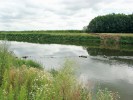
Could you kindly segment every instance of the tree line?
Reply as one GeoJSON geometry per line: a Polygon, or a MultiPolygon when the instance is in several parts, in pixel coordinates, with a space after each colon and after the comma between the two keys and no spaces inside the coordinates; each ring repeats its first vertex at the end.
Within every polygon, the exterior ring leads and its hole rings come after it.
{"type": "Polygon", "coordinates": [[[86,32],[95,33],[133,33],[133,14],[128,15],[124,14],[116,14],[112,13],[114,14],[102,15],[104,16],[98,16],[91,20],[88,26],[87,26],[82,29],[86,32]]]}

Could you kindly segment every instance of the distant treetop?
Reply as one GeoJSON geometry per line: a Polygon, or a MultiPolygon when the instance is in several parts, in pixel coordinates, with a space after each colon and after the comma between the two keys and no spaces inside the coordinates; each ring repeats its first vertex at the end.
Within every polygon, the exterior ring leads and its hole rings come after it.
{"type": "Polygon", "coordinates": [[[96,18],[92,19],[88,26],[84,27],[84,29],[86,32],[95,33],[133,33],[133,14],[128,15],[122,14],[116,14],[112,13],[114,14],[110,14],[102,16],[94,17],[96,18]]]}

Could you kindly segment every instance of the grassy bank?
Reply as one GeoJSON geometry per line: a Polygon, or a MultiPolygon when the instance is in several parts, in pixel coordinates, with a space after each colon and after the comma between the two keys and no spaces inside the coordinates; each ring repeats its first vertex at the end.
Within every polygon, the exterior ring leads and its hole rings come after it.
{"type": "Polygon", "coordinates": [[[8,46],[4,45],[1,45],[0,52],[0,100],[95,100],[117,100],[118,98],[118,94],[107,90],[108,89],[102,90],[98,89],[97,91],[93,92],[81,86],[76,79],[76,78],[73,73],[73,68],[69,62],[66,62],[62,68],[63,69],[57,70],[59,71],[53,70],[52,70],[49,72],[44,69],[42,69],[41,65],[37,64],[37,63],[26,60],[22,60],[17,58],[9,51],[8,50],[8,46]]]}
{"type": "Polygon", "coordinates": [[[95,44],[100,43],[100,38],[96,37],[98,36],[93,36],[77,35],[65,35],[49,34],[38,34],[40,33],[35,34],[31,34],[27,33],[28,34],[0,34],[0,38],[1,40],[3,39],[7,39],[11,41],[22,41],[34,43],[40,43],[45,44],[43,43],[47,44],[45,43],[49,44],[53,43],[56,44],[54,43],[59,44],[75,44],[73,45],[77,44],[75,45],[86,44],[95,44]]]}
{"type": "Polygon", "coordinates": [[[107,33],[97,34],[99,33],[91,34],[83,33],[80,31],[79,30],[76,34],[76,31],[72,32],[62,31],[54,31],[56,32],[52,31],[18,31],[14,32],[16,31],[12,32],[14,31],[10,32],[0,32],[0,39],[2,40],[6,38],[7,39],[11,41],[23,41],[27,42],[42,43],[50,43],[67,44],[71,44],[80,45],[84,44],[88,45],[95,44],[105,43],[110,44],[133,44],[133,34],[118,34],[112,33],[112,34],[107,33]]]}

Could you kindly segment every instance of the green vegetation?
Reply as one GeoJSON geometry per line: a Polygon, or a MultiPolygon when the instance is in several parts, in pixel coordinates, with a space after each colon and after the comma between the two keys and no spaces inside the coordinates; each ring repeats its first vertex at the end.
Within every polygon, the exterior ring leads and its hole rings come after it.
{"type": "Polygon", "coordinates": [[[99,90],[94,93],[84,88],[79,84],[74,76],[73,69],[71,66],[72,65],[68,62],[65,63],[63,68],[57,71],[55,70],[51,70],[53,71],[49,72],[45,70],[39,69],[42,67],[37,65],[39,64],[32,64],[34,63],[30,61],[30,63],[25,60],[21,60],[17,58],[9,51],[8,50],[8,46],[4,45],[2,45],[0,51],[0,100],[95,100],[116,100],[119,98],[118,94],[107,90],[108,89],[103,90],[97,89],[99,90]]]}
{"type": "Polygon", "coordinates": [[[13,33],[18,34],[25,34],[29,33],[34,34],[38,33],[41,34],[58,34],[62,35],[65,34],[70,34],[68,35],[73,34],[79,34],[84,32],[81,30],[49,30],[43,31],[40,30],[36,31],[0,31],[0,33],[4,34],[2,33],[6,34],[6,33],[10,34],[8,33],[15,34],[13,33]],[[62,34],[62,33],[63,33],[64,34],[62,34]]]}
{"type": "Polygon", "coordinates": [[[43,32],[45,33],[39,32],[28,32],[21,34],[23,33],[19,32],[21,33],[17,32],[13,34],[9,32],[9,33],[7,32],[3,32],[5,33],[0,33],[0,39],[3,40],[1,39],[6,39],[12,41],[22,41],[36,43],[43,43],[41,44],[48,43],[48,44],[52,43],[61,44],[59,43],[64,44],[78,44],[82,43],[80,44],[88,43],[86,44],[92,43],[93,45],[93,43],[97,44],[95,43],[100,43],[100,38],[98,36],[85,34],[77,33],[47,33],[43,32]]]}
{"type": "Polygon", "coordinates": [[[9,48],[8,43],[4,42],[4,44],[2,43],[0,43],[0,66],[3,67],[5,67],[1,69],[3,69],[6,67],[10,68],[8,67],[13,66],[18,67],[23,65],[24,65],[24,64],[28,66],[26,67],[35,67],[41,69],[42,69],[42,68],[41,64],[39,64],[36,62],[31,60],[17,59],[14,54],[15,53],[13,53],[9,51],[8,50],[8,46],[9,48]]]}
{"type": "Polygon", "coordinates": [[[93,18],[87,27],[84,29],[88,32],[93,33],[133,33],[133,26],[132,28],[133,24],[133,14],[129,15],[121,14],[109,14],[107,15],[95,17],[94,20],[93,18]]]}
{"type": "Polygon", "coordinates": [[[28,65],[26,66],[30,68],[31,67],[35,67],[39,69],[42,69],[42,66],[39,64],[30,60],[24,60],[18,59],[12,54],[13,53],[8,51],[8,46],[5,42],[3,46],[3,44],[0,44],[0,85],[2,81],[1,81],[3,77],[5,70],[9,69],[8,70],[11,68],[9,67],[16,67],[17,68],[23,65],[28,65]]]}
{"type": "Polygon", "coordinates": [[[107,42],[105,43],[109,43],[113,44],[115,43],[124,44],[133,44],[133,34],[113,34],[109,33],[97,34],[99,33],[95,34],[79,33],[73,33],[69,32],[71,33],[66,32],[62,33],[57,33],[53,31],[52,33],[52,31],[48,33],[45,31],[20,31],[16,32],[0,32],[0,40],[6,39],[10,41],[21,41],[35,43],[40,43],[44,44],[45,43],[49,44],[53,43],[60,44],[66,44],[83,45],[100,45],[103,41],[104,39],[104,43],[107,42]]]}

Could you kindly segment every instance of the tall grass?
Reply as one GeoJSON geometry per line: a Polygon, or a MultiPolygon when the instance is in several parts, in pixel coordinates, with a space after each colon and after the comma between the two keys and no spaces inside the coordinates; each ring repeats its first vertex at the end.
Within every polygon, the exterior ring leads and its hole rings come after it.
{"type": "Polygon", "coordinates": [[[8,50],[7,47],[5,47],[3,46],[0,52],[0,63],[1,61],[0,67],[0,71],[3,73],[0,73],[1,77],[0,82],[1,82],[0,87],[0,100],[117,100],[118,96],[115,96],[113,95],[117,93],[114,93],[107,90],[102,90],[96,91],[98,92],[94,94],[93,92],[86,89],[81,86],[76,79],[73,72],[73,68],[69,62],[66,62],[63,67],[63,68],[57,71],[55,70],[51,70],[53,71],[49,72],[44,69],[38,69],[41,67],[36,67],[36,64],[26,63],[22,63],[25,62],[17,59],[19,58],[15,58],[8,50]],[[19,61],[19,65],[18,63],[16,64],[17,61],[19,61]]]}
{"type": "Polygon", "coordinates": [[[7,41],[2,41],[4,42],[0,43],[0,83],[1,85],[1,81],[3,77],[3,75],[5,71],[5,70],[9,70],[10,67],[19,67],[23,65],[27,65],[27,67],[33,67],[40,68],[41,70],[42,66],[41,65],[37,63],[30,60],[27,60],[17,59],[13,53],[9,51],[10,42],[9,44],[7,41]]]}

